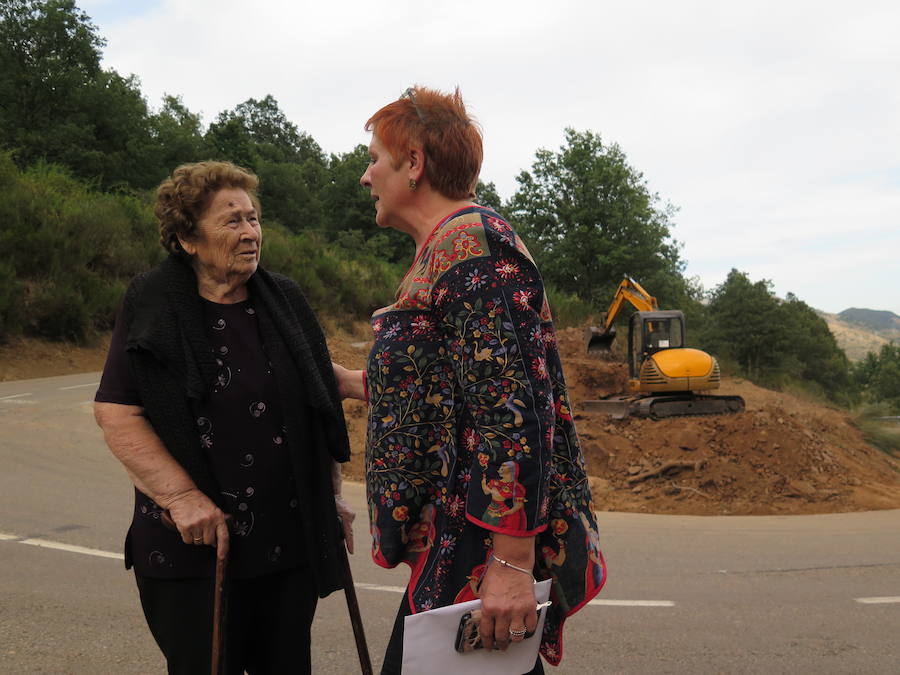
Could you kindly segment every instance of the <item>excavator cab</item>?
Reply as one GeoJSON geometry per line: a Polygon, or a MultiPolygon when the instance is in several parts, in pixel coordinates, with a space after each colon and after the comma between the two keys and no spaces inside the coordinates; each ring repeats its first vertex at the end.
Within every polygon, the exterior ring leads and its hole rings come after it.
{"type": "Polygon", "coordinates": [[[629,321],[628,344],[628,352],[629,374],[632,379],[639,378],[641,366],[646,359],[661,350],[679,348],[684,347],[685,323],[683,312],[676,310],[660,311],[639,311],[632,314],[629,321]]]}

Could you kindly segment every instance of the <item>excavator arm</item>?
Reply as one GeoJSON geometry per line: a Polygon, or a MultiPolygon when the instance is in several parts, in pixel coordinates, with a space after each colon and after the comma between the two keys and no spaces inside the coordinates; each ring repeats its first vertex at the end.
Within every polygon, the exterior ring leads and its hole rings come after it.
{"type": "Polygon", "coordinates": [[[658,304],[656,298],[648,293],[638,282],[626,275],[618,287],[613,299],[608,308],[601,318],[602,324],[599,328],[591,326],[588,330],[588,352],[609,351],[616,335],[615,322],[627,302],[634,306],[638,311],[653,311],[658,309],[658,304]]]}

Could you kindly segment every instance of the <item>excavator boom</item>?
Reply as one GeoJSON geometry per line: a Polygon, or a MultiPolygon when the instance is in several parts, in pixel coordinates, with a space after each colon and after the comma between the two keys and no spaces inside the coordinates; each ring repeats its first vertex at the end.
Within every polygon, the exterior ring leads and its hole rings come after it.
{"type": "Polygon", "coordinates": [[[588,352],[609,352],[612,344],[616,337],[615,322],[627,302],[634,306],[639,311],[653,311],[658,309],[658,304],[656,298],[648,293],[638,282],[626,275],[620,283],[612,300],[606,312],[601,316],[601,327],[591,327],[587,330],[588,352]]]}

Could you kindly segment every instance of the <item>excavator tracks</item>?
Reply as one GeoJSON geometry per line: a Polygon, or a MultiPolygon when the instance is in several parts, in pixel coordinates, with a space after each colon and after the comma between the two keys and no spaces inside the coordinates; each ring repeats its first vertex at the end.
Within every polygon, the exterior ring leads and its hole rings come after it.
{"type": "Polygon", "coordinates": [[[744,410],[744,400],[738,396],[722,396],[700,395],[681,396],[675,395],[647,397],[638,401],[637,409],[632,414],[658,419],[682,416],[698,416],[736,414],[744,410]]]}
{"type": "Polygon", "coordinates": [[[616,419],[623,419],[629,416],[644,417],[656,420],[674,417],[719,415],[734,414],[743,411],[745,406],[743,398],[739,396],[717,396],[686,393],[674,393],[639,397],[630,397],[616,396],[598,400],[583,401],[580,406],[583,411],[607,414],[616,419]]]}

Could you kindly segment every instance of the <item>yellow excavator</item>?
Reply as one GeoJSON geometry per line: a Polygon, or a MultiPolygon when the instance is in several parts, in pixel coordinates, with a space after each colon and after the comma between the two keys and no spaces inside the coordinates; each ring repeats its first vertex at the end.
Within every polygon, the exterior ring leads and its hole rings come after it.
{"type": "Polygon", "coordinates": [[[585,329],[589,353],[609,352],[616,335],[615,321],[628,302],[636,309],[629,319],[627,358],[629,370],[628,393],[582,403],[582,409],[591,412],[601,412],[620,419],[632,415],[661,419],[676,416],[733,414],[745,409],[742,397],[701,394],[696,392],[713,390],[720,386],[720,371],[716,359],[702,350],[684,347],[685,323],[683,312],[676,310],[659,310],[657,300],[634,280],[627,275],[620,284],[608,309],[602,316],[602,326],[585,329]]]}

